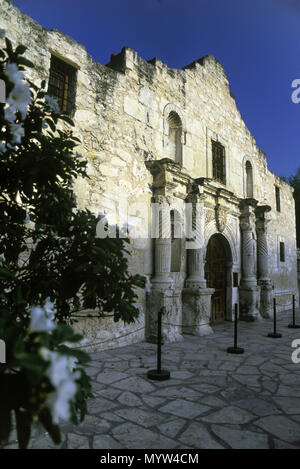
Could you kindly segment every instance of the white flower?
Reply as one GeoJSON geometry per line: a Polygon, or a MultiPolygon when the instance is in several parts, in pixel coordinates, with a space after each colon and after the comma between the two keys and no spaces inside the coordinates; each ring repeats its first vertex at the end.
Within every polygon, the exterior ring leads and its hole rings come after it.
{"type": "Polygon", "coordinates": [[[5,262],[5,255],[2,253],[0,256],[0,261],[5,262]]]}
{"type": "Polygon", "coordinates": [[[56,352],[53,352],[45,348],[43,348],[39,351],[44,359],[50,362],[47,372],[48,377],[55,390],[54,392],[49,395],[48,404],[51,410],[54,423],[59,423],[60,420],[69,420],[70,416],[70,403],[73,399],[77,391],[77,386],[75,382],[80,376],[80,371],[74,372],[73,371],[78,361],[76,357],[62,355],[56,352]]]}
{"type": "Polygon", "coordinates": [[[7,143],[6,147],[7,145],[7,148],[14,150],[17,148],[15,145],[11,145],[10,143],[7,143]]]}
{"type": "Polygon", "coordinates": [[[1,153],[5,153],[7,150],[5,143],[0,141],[0,151],[1,153]]]}
{"type": "Polygon", "coordinates": [[[48,375],[51,383],[52,383],[55,388],[57,388],[64,382],[62,381],[68,380],[70,373],[67,356],[61,355],[55,352],[54,351],[51,355],[51,364],[48,371],[48,375]]]}
{"type": "Polygon", "coordinates": [[[16,116],[11,107],[7,107],[4,112],[5,112],[5,117],[6,121],[11,122],[9,123],[14,123],[16,118],[16,116]]]}
{"type": "Polygon", "coordinates": [[[59,112],[59,107],[58,103],[56,99],[48,95],[45,95],[45,102],[47,106],[50,110],[50,111],[59,112]]]}
{"type": "Polygon", "coordinates": [[[21,138],[24,137],[24,129],[22,124],[18,124],[12,123],[10,125],[10,130],[13,136],[11,142],[14,143],[21,143],[21,138]]]}
{"type": "Polygon", "coordinates": [[[60,420],[68,421],[70,418],[70,401],[72,401],[77,391],[77,387],[73,380],[70,380],[63,382],[59,389],[54,393],[49,396],[49,402],[52,413],[52,418],[54,423],[58,424],[60,420]]]}
{"type": "Polygon", "coordinates": [[[28,213],[26,213],[26,216],[24,220],[24,224],[28,224],[30,221],[30,217],[28,213]]]}
{"type": "Polygon", "coordinates": [[[52,320],[56,319],[55,318],[55,315],[57,311],[55,308],[53,303],[51,302],[50,297],[47,297],[45,302],[44,309],[45,312],[47,317],[52,320]]]}
{"type": "Polygon", "coordinates": [[[68,367],[71,372],[75,369],[77,364],[78,364],[78,359],[76,357],[72,356],[68,356],[68,367]]]}
{"type": "Polygon", "coordinates": [[[18,66],[14,63],[8,63],[5,70],[5,74],[14,85],[19,85],[24,84],[24,73],[20,71],[19,72],[18,66]]]}
{"type": "Polygon", "coordinates": [[[31,319],[29,328],[31,332],[46,332],[54,330],[57,327],[54,321],[56,311],[53,306],[53,305],[48,297],[45,303],[44,309],[38,306],[31,307],[31,319]]]}
{"type": "Polygon", "coordinates": [[[13,110],[21,111],[20,112],[23,120],[26,117],[28,104],[30,103],[31,99],[30,89],[28,84],[24,82],[19,82],[12,90],[9,95],[7,101],[11,106],[13,110]]]}
{"type": "Polygon", "coordinates": [[[0,29],[0,38],[5,38],[6,32],[6,30],[4,29],[0,29]]]}

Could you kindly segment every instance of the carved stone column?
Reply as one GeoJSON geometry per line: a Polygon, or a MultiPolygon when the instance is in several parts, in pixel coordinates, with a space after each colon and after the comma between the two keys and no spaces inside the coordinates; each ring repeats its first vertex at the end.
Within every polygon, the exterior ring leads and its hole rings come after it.
{"type": "Polygon", "coordinates": [[[188,266],[188,276],[186,282],[186,286],[182,292],[183,310],[183,332],[198,335],[205,335],[213,332],[210,324],[211,296],[214,292],[214,289],[207,289],[204,271],[204,236],[205,220],[204,203],[206,196],[203,192],[203,187],[195,185],[186,202],[193,204],[193,211],[192,224],[195,235],[192,239],[188,239],[186,243],[187,248],[188,266]]]}
{"type": "Polygon", "coordinates": [[[155,222],[158,223],[158,236],[155,240],[155,275],[152,281],[152,285],[157,284],[161,288],[167,288],[173,283],[172,279],[170,275],[171,267],[171,233],[170,229],[171,225],[170,216],[170,207],[165,198],[161,197],[155,199],[156,203],[160,204],[161,213],[158,220],[155,222]]]}
{"type": "Polygon", "coordinates": [[[192,227],[195,234],[192,239],[188,239],[186,244],[188,253],[188,276],[186,282],[186,286],[190,288],[206,288],[206,282],[204,274],[204,260],[203,258],[204,254],[203,250],[204,238],[204,230],[205,220],[204,203],[206,195],[202,193],[195,193],[186,200],[193,206],[192,213],[192,227]]]}
{"type": "Polygon", "coordinates": [[[255,212],[256,214],[257,247],[258,276],[258,284],[261,290],[260,295],[260,311],[263,317],[267,318],[272,316],[273,290],[269,274],[269,268],[268,247],[266,234],[268,221],[265,217],[265,214],[271,210],[271,206],[261,206],[256,208],[255,212]]]}
{"type": "Polygon", "coordinates": [[[200,288],[206,288],[206,281],[204,275],[204,270],[203,247],[198,249],[189,249],[187,255],[188,253],[188,277],[186,281],[186,286],[200,288]]]}
{"type": "Polygon", "coordinates": [[[182,340],[182,308],[180,291],[175,288],[171,272],[171,229],[170,208],[171,198],[167,196],[159,195],[154,198],[154,202],[159,204],[160,213],[159,220],[151,220],[158,223],[156,234],[159,236],[155,238],[154,263],[155,269],[154,276],[151,282],[152,286],[151,292],[147,294],[147,340],[150,342],[156,342],[157,336],[157,313],[164,306],[165,313],[162,317],[162,334],[163,340],[170,342],[182,340]]]}
{"type": "Polygon", "coordinates": [[[258,309],[259,299],[259,289],[257,284],[256,271],[256,252],[255,229],[255,208],[257,204],[256,200],[249,198],[243,200],[240,205],[241,210],[240,223],[242,237],[241,241],[242,245],[242,277],[239,289],[240,303],[240,319],[251,321],[261,317],[258,309]]]}

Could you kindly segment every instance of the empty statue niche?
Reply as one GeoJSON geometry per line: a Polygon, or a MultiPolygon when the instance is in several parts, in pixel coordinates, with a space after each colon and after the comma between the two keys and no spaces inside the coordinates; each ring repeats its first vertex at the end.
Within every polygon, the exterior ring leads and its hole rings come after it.
{"type": "Polygon", "coordinates": [[[169,135],[168,150],[169,148],[169,156],[178,163],[182,165],[182,122],[179,116],[175,111],[171,111],[168,117],[169,135]]]}

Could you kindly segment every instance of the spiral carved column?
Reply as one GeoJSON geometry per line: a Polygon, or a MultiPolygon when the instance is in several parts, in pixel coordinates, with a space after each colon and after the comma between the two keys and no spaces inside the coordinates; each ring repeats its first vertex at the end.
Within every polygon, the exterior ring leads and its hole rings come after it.
{"type": "Polygon", "coordinates": [[[242,277],[239,290],[240,300],[240,311],[241,319],[245,320],[252,321],[260,317],[259,309],[259,289],[257,284],[256,271],[256,257],[255,212],[257,201],[253,199],[249,198],[243,200],[240,206],[241,210],[240,223],[242,239],[242,277]]]}
{"type": "Polygon", "coordinates": [[[272,314],[273,290],[269,274],[269,267],[268,250],[267,237],[266,233],[268,220],[267,221],[264,214],[271,210],[271,206],[261,206],[256,208],[256,220],[257,242],[257,251],[258,273],[258,284],[260,287],[260,311],[263,317],[270,317],[272,314]]]}

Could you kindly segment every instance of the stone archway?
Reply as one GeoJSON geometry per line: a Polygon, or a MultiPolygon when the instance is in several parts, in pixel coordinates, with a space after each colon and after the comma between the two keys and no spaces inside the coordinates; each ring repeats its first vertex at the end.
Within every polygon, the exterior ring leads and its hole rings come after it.
{"type": "Polygon", "coordinates": [[[226,319],[230,319],[231,313],[231,309],[229,306],[232,302],[232,254],[229,242],[228,241],[225,236],[219,233],[215,233],[210,238],[206,247],[205,266],[205,280],[206,278],[208,288],[213,288],[215,291],[211,298],[211,322],[218,322],[226,319]]]}

